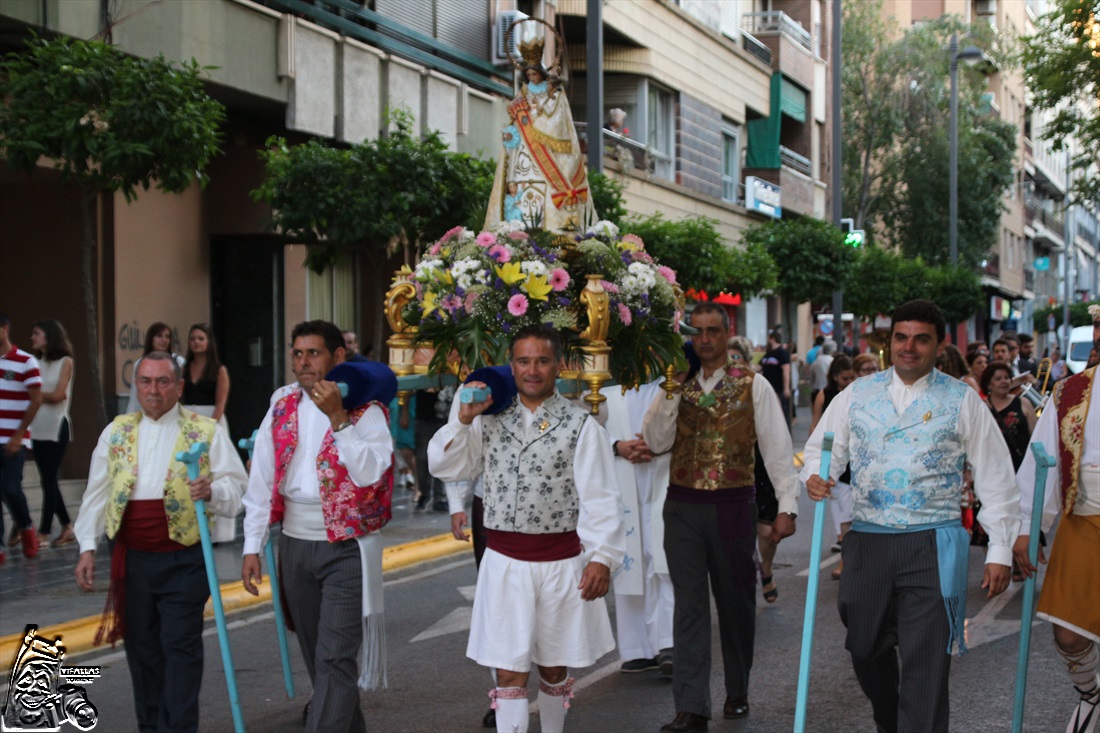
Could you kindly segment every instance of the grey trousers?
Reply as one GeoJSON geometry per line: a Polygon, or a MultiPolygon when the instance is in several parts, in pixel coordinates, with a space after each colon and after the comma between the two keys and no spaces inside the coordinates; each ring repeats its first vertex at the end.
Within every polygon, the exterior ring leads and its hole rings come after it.
{"type": "Polygon", "coordinates": [[[306,733],[365,733],[366,727],[359,700],[358,661],[362,640],[362,573],[358,544],[351,540],[334,543],[296,539],[283,534],[279,541],[281,581],[290,614],[313,687],[306,724],[306,733]]]}
{"type": "Polygon", "coordinates": [[[838,608],[847,630],[846,643],[858,681],[872,704],[875,722],[882,733],[947,733],[949,714],[948,680],[950,659],[947,649],[950,627],[939,581],[935,530],[898,534],[878,534],[853,531],[846,535],[842,547],[844,571],[840,581],[838,608]]]}
{"type": "MultiPolygon", "coordinates": [[[[734,700],[748,699],[749,674],[753,660],[755,624],[755,587],[738,587],[725,547],[719,534],[717,508],[714,504],[692,504],[668,499],[663,510],[665,529],[664,546],[674,593],[673,639],[675,660],[672,687],[676,711],[711,717],[711,630],[710,595],[712,591],[718,614],[726,692],[734,700]]],[[[745,562],[752,563],[751,546],[745,562]]]]}

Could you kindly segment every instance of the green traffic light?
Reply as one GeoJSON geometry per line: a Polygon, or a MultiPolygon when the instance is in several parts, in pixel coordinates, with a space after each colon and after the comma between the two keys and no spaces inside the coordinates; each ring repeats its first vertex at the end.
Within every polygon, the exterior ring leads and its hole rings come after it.
{"type": "Polygon", "coordinates": [[[845,243],[849,246],[856,248],[861,247],[864,241],[865,234],[863,230],[855,230],[848,232],[845,238],[845,243]]]}

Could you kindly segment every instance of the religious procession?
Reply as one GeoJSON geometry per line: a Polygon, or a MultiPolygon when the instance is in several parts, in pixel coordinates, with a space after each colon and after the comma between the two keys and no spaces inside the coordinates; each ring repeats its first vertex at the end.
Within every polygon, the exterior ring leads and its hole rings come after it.
{"type": "MultiPolygon", "coordinates": [[[[886,733],[1010,730],[1097,733],[1100,719],[1100,399],[1092,400],[1100,357],[1100,304],[1088,307],[1087,358],[1075,372],[1055,353],[1035,360],[1033,336],[1011,332],[958,349],[959,330],[933,297],[909,298],[878,317],[859,351],[825,327],[802,362],[777,324],[762,349],[740,333],[728,300],[708,297],[596,209],[586,147],[561,79],[568,44],[555,25],[527,16],[510,24],[506,49],[519,83],[506,111],[484,221],[477,230],[456,223],[395,272],[377,309],[388,333],[380,360],[334,318],[306,318],[288,328],[290,382],[269,394],[253,390],[256,372],[235,371],[259,419],[234,442],[228,418],[230,375],[207,322],[188,329],[186,355],[176,354],[174,328],[159,320],[146,329],[124,407],[98,435],[72,517],[58,476],[73,431],[74,342],[55,318],[32,323],[29,352],[16,347],[19,324],[0,312],[0,433],[5,445],[0,481],[12,531],[0,524],[3,615],[34,622],[0,640],[9,677],[0,697],[0,730],[257,731],[496,730],[502,733],[638,730],[657,732],[875,730],[886,733]],[[103,603],[80,622],[38,621],[35,593],[58,593],[74,608],[103,603]],[[36,529],[23,480],[28,454],[42,483],[42,521],[36,529]],[[428,625],[426,611],[447,613],[428,625]]],[[[626,113],[618,108],[608,123],[621,138],[626,113]]]]}

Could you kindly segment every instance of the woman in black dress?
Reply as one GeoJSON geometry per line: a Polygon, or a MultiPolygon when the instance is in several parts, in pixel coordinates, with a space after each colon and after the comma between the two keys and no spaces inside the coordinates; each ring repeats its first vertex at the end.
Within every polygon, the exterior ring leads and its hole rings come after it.
{"type": "Polygon", "coordinates": [[[980,380],[982,391],[1006,442],[1013,460],[1014,469],[1018,470],[1024,458],[1037,418],[1032,405],[1027,401],[1011,393],[1014,387],[1012,369],[1006,362],[994,361],[987,366],[980,380]]]}
{"type": "Polygon", "coordinates": [[[229,375],[226,368],[219,360],[212,332],[207,324],[196,324],[191,327],[188,337],[188,346],[185,365],[183,369],[184,386],[181,404],[224,425],[223,417],[230,387],[229,375]]]}

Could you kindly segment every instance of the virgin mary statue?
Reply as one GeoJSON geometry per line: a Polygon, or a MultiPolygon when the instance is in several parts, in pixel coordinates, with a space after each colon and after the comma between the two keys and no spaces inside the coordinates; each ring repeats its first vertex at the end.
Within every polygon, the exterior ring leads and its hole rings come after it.
{"type": "Polygon", "coordinates": [[[544,38],[539,37],[518,43],[525,80],[516,96],[508,107],[509,123],[502,129],[502,147],[486,217],[485,230],[502,221],[520,220],[530,228],[537,228],[563,234],[583,229],[598,220],[589,193],[585,159],[581,152],[568,101],[557,79],[549,74],[543,64],[544,38]]]}

